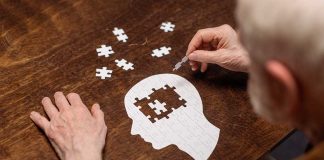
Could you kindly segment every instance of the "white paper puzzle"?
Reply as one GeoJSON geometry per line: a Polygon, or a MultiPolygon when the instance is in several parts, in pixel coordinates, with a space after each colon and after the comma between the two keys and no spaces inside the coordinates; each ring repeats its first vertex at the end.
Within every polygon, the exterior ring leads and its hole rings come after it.
{"type": "Polygon", "coordinates": [[[112,70],[108,70],[107,67],[102,67],[102,69],[98,68],[100,69],[96,69],[96,76],[101,78],[102,79],[110,78],[112,73],[112,70]]]}
{"type": "Polygon", "coordinates": [[[101,45],[101,47],[96,49],[98,56],[100,56],[109,57],[109,55],[114,54],[114,51],[113,51],[111,46],[101,45]]]}
{"type": "Polygon", "coordinates": [[[117,58],[115,61],[117,66],[121,68],[122,68],[122,69],[127,71],[128,70],[132,70],[135,68],[133,66],[134,64],[130,62],[128,62],[124,59],[118,60],[117,58]]]}
{"type": "Polygon", "coordinates": [[[160,29],[163,30],[165,31],[163,32],[170,32],[174,31],[175,25],[170,22],[163,22],[161,25],[160,29]]]}
{"type": "Polygon", "coordinates": [[[151,143],[154,149],[161,149],[173,144],[177,146],[181,150],[189,154],[193,159],[204,160],[208,159],[215,148],[218,141],[220,130],[207,120],[203,113],[203,106],[201,98],[196,88],[187,80],[177,75],[171,74],[160,74],[151,76],[140,81],[131,88],[126,95],[124,101],[127,114],[132,120],[131,135],[139,135],[146,142],[151,143]]]}
{"type": "Polygon", "coordinates": [[[166,55],[170,54],[171,48],[172,47],[168,47],[162,46],[164,47],[160,47],[160,49],[154,49],[152,52],[154,53],[151,53],[151,56],[155,57],[159,57],[158,58],[163,56],[166,55]]]}
{"type": "Polygon", "coordinates": [[[118,41],[127,42],[128,37],[125,33],[123,29],[118,29],[120,28],[115,27],[113,31],[113,34],[117,37],[118,41]]]}

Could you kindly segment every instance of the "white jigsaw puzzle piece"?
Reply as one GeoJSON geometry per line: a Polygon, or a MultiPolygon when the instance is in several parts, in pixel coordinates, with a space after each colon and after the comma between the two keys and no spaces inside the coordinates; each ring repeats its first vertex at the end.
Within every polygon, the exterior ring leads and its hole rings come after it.
{"type": "Polygon", "coordinates": [[[128,70],[134,70],[134,64],[130,62],[128,62],[124,59],[118,60],[117,58],[115,61],[117,66],[121,68],[122,68],[122,69],[127,71],[128,70]]]}
{"type": "Polygon", "coordinates": [[[96,69],[96,76],[101,78],[102,79],[110,78],[112,73],[112,70],[108,70],[107,67],[102,67],[102,69],[98,68],[100,69],[96,69]]]}
{"type": "Polygon", "coordinates": [[[118,29],[120,28],[115,27],[113,31],[113,34],[117,37],[118,41],[127,42],[128,37],[125,33],[123,29],[118,29]]]}
{"type": "Polygon", "coordinates": [[[113,52],[115,51],[113,51],[111,46],[101,45],[101,47],[96,49],[96,50],[98,54],[98,56],[110,57],[108,56],[115,53],[113,52]]]}
{"type": "Polygon", "coordinates": [[[160,49],[155,49],[151,52],[153,52],[151,55],[151,56],[156,57],[162,57],[162,56],[170,54],[171,48],[172,47],[168,47],[162,46],[164,47],[160,47],[160,49]]]}
{"type": "Polygon", "coordinates": [[[170,22],[163,22],[161,25],[160,29],[163,30],[165,31],[163,32],[170,32],[174,31],[175,25],[170,22]]]}

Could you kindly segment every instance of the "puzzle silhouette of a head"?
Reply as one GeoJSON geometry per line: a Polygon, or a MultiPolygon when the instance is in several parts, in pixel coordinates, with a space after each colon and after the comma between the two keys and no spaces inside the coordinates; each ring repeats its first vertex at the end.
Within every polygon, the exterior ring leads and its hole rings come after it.
{"type": "Polygon", "coordinates": [[[131,135],[140,135],[144,140],[144,141],[152,143],[153,149],[160,149],[172,144],[176,145],[181,150],[187,153],[195,159],[207,159],[214,149],[217,143],[219,135],[219,129],[210,123],[205,117],[203,113],[203,105],[199,94],[195,87],[187,80],[177,75],[171,74],[161,74],[151,76],[139,82],[130,89],[126,95],[124,101],[127,114],[133,121],[131,131],[131,135]]]}

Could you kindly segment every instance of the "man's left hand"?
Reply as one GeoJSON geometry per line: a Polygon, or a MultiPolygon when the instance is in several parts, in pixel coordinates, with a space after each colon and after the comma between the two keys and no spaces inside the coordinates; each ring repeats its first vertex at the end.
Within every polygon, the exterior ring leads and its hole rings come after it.
{"type": "Polygon", "coordinates": [[[42,103],[45,111],[49,118],[49,120],[35,111],[31,112],[30,117],[38,127],[40,127],[45,133],[60,158],[64,160],[82,160],[89,159],[93,160],[102,159],[102,152],[105,142],[107,131],[107,127],[104,120],[104,114],[97,103],[92,106],[91,113],[83,103],[79,95],[74,93],[70,93],[65,97],[62,92],[56,92],[54,96],[56,105],[54,105],[48,97],[43,98],[42,103]]]}

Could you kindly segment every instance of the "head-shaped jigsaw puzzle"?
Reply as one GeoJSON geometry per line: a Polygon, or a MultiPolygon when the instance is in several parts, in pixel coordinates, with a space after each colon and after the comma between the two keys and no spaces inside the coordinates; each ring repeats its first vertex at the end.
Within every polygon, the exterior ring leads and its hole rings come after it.
{"type": "Polygon", "coordinates": [[[154,149],[160,149],[172,144],[176,145],[181,150],[187,153],[195,159],[207,159],[213,151],[217,143],[219,135],[219,129],[210,123],[205,117],[203,113],[203,107],[200,95],[194,86],[187,80],[177,75],[171,74],[159,74],[146,78],[135,85],[129,90],[124,99],[126,110],[128,115],[133,121],[131,131],[131,135],[139,135],[147,142],[151,142],[154,149]]]}

